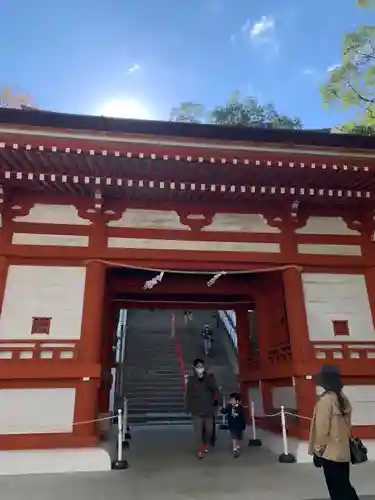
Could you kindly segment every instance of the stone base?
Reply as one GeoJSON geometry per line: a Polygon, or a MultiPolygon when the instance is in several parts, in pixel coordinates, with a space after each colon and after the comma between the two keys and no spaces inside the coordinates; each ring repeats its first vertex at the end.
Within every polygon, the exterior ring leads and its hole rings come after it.
{"type": "MultiPolygon", "coordinates": [[[[277,455],[284,454],[282,436],[257,428],[257,434],[262,442],[264,447],[277,455]]],[[[308,445],[307,441],[303,441],[292,437],[288,439],[288,450],[296,459],[296,463],[311,463],[312,458],[308,453],[308,445]]],[[[375,461],[375,440],[363,440],[364,445],[368,448],[368,457],[369,461],[375,461]]]]}
{"type": "Polygon", "coordinates": [[[0,475],[47,474],[96,471],[107,471],[111,470],[111,461],[109,453],[101,448],[91,448],[55,449],[45,450],[32,450],[0,451],[0,475]]]}

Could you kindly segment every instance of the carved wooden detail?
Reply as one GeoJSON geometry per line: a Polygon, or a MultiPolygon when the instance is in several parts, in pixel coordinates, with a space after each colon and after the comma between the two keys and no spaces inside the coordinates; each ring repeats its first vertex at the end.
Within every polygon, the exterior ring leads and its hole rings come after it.
{"type": "Polygon", "coordinates": [[[177,211],[181,224],[189,227],[193,231],[199,231],[208,226],[212,223],[215,212],[209,212],[203,213],[184,211],[177,211]]]}
{"type": "Polygon", "coordinates": [[[10,220],[12,220],[16,217],[24,217],[28,215],[35,204],[35,202],[30,200],[25,200],[20,202],[16,201],[13,202],[11,199],[7,199],[4,205],[5,205],[4,210],[4,214],[8,215],[10,220]]]}
{"type": "Polygon", "coordinates": [[[341,214],[341,216],[344,221],[349,229],[360,232],[361,234],[370,233],[375,229],[375,221],[371,213],[364,213],[362,212],[356,213],[355,212],[350,214],[341,214]]]}
{"type": "Polygon", "coordinates": [[[263,215],[268,225],[272,227],[276,228],[282,231],[287,227],[292,227],[293,230],[298,229],[306,225],[309,215],[300,203],[293,202],[282,206],[277,209],[273,208],[262,212],[262,216],[263,215]]]}
{"type": "Polygon", "coordinates": [[[93,223],[100,222],[104,224],[121,219],[125,209],[124,203],[117,203],[113,202],[107,203],[100,193],[96,192],[93,198],[86,198],[76,205],[77,211],[80,217],[93,223]]]}

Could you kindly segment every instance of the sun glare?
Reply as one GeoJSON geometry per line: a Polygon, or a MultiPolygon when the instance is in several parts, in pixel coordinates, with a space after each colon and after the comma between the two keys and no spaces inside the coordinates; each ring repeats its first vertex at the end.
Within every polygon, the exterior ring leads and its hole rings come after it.
{"type": "Polygon", "coordinates": [[[100,108],[99,114],[107,117],[114,118],[122,118],[145,119],[149,119],[150,117],[147,109],[139,102],[135,100],[127,100],[115,99],[105,103],[101,109],[100,108]]]}

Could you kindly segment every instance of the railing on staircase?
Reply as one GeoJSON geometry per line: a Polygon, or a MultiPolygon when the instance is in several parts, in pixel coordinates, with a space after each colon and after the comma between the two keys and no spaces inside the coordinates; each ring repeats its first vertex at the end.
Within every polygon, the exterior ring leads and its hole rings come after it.
{"type": "Polygon", "coordinates": [[[127,310],[124,309],[120,310],[116,333],[116,344],[114,347],[116,354],[115,358],[116,364],[112,371],[113,385],[112,383],[110,402],[110,409],[112,413],[116,413],[119,408],[123,410],[124,400],[125,396],[124,389],[124,371],[125,359],[126,341],[127,319],[127,310]]]}
{"type": "Polygon", "coordinates": [[[181,371],[182,380],[182,384],[185,391],[187,382],[185,366],[182,353],[180,344],[177,335],[175,316],[173,311],[170,311],[171,330],[171,334],[174,341],[176,352],[178,359],[179,366],[181,371]]]}
{"type": "Polygon", "coordinates": [[[236,318],[235,311],[229,310],[219,310],[218,312],[221,320],[224,325],[227,332],[230,338],[235,349],[237,349],[238,344],[237,343],[236,320],[236,318]]]}

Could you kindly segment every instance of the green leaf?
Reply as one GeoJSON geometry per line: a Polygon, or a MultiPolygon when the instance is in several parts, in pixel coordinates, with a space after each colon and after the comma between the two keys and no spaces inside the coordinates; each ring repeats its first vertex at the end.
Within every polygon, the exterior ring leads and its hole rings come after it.
{"type": "Polygon", "coordinates": [[[181,121],[193,123],[208,121],[213,124],[231,126],[271,128],[302,129],[302,124],[299,118],[292,118],[285,115],[280,115],[276,110],[273,104],[270,103],[263,105],[254,97],[241,97],[240,93],[236,91],[225,104],[214,108],[208,113],[203,113],[203,106],[198,104],[190,103],[183,103],[178,107],[173,109],[171,113],[171,120],[176,121],[181,121]]]}

